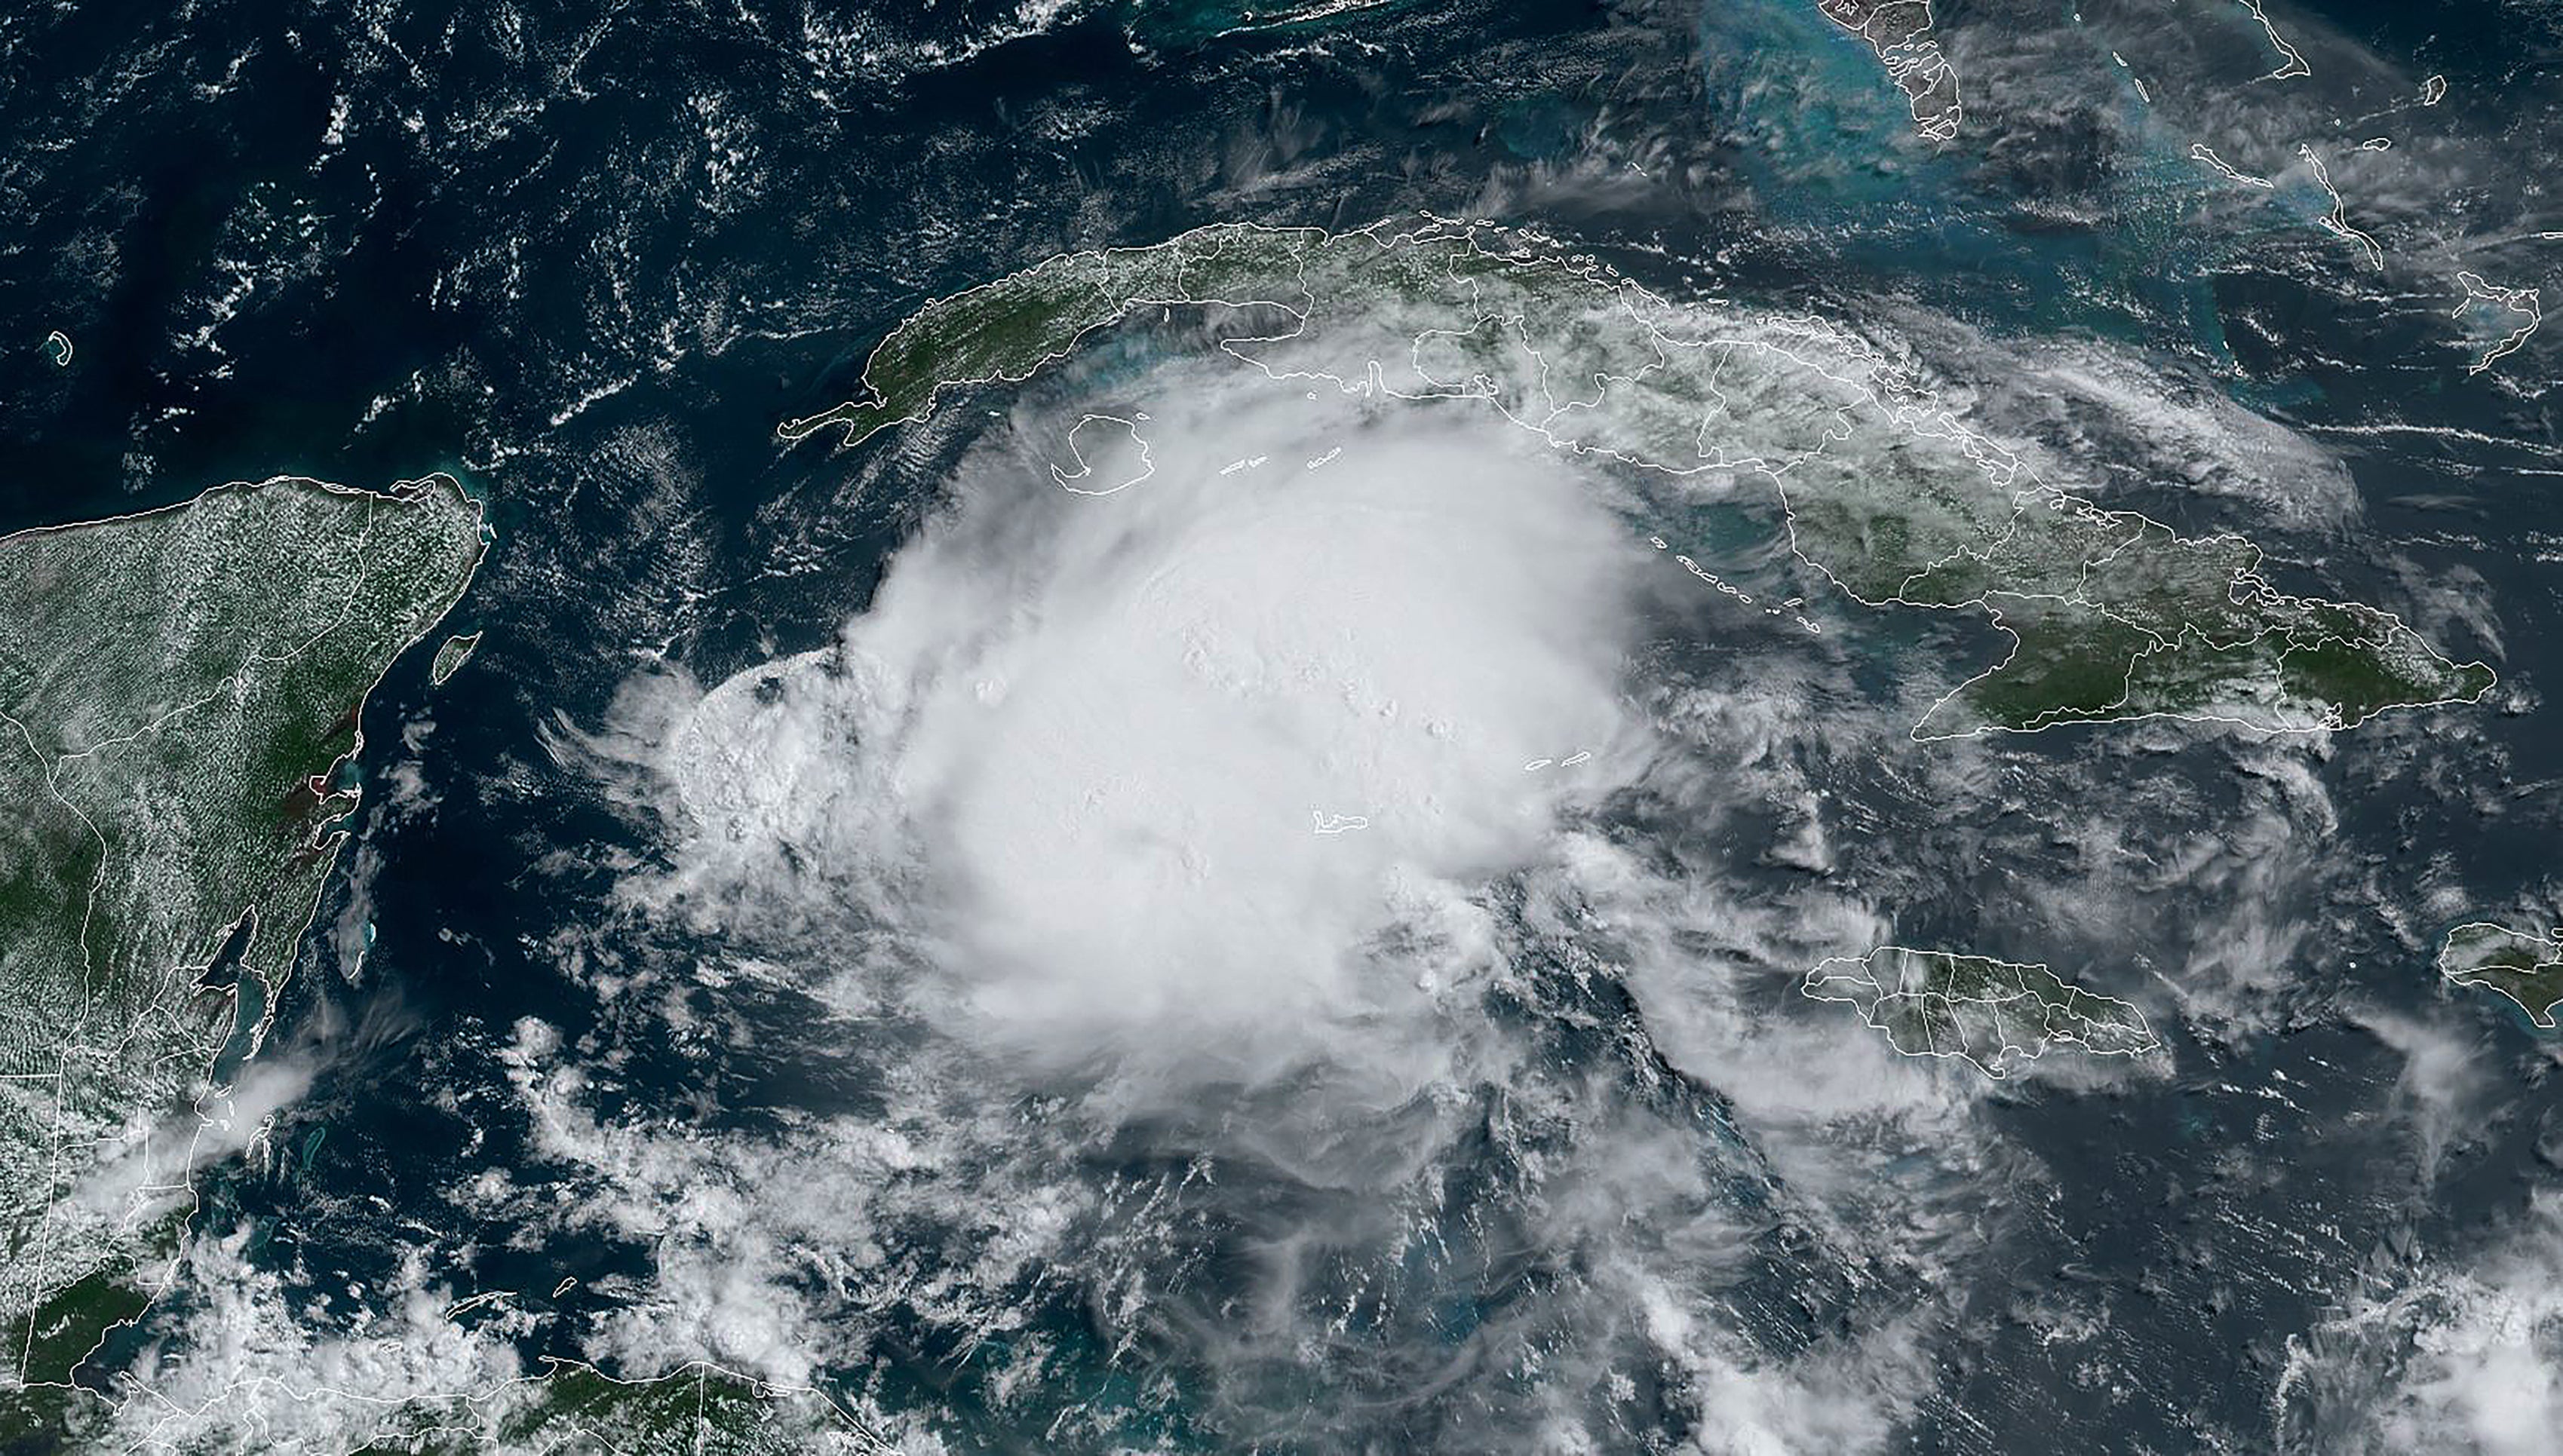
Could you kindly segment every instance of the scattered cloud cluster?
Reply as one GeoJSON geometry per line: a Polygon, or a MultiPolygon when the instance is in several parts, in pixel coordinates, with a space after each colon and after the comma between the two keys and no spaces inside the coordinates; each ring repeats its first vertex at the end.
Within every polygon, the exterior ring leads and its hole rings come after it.
{"type": "MultiPolygon", "coordinates": [[[[989,1402],[1048,1399],[1079,1361],[1042,1314],[1069,1290],[1130,1358],[1179,1366],[1224,1431],[1262,1431],[1301,1381],[1329,1370],[1462,1440],[1534,1419],[1568,1450],[1670,1401],[1705,1451],[1852,1451],[1878,1445],[1928,1384],[1927,1312],[1840,1271],[1851,1324],[1814,1350],[1709,1312],[1702,1295],[1772,1277],[1768,1240],[1811,1231],[1818,1266],[1866,1266],[1867,1217],[1945,1228],[1897,1256],[1918,1267],[1962,1256],[1942,1187],[1878,1173],[1919,1159],[1992,1157],[1968,1121],[1977,1091],[1811,1019],[1791,992],[1802,961],[1870,943],[1885,922],[1861,900],[1804,883],[1835,851],[1804,756],[1826,721],[1823,655],[1742,672],[1666,647],[1705,610],[1646,543],[1645,503],[1568,458],[1436,407],[1317,399],[1233,369],[1169,381],[1115,414],[1149,443],[1147,478],[1100,495],[1058,488],[1074,415],[1029,404],[963,462],[950,504],[894,561],[875,601],[827,647],[750,667],[704,690],[675,672],[635,680],[607,729],[566,741],[636,805],[656,791],[676,847],[623,883],[627,908],[692,952],[686,979],[804,1000],[819,1012],[797,1054],[861,1064],[875,1097],[860,1114],[791,1113],[758,1134],[712,1134],[674,1119],[600,1116],[620,1089],[548,1025],[520,1026],[506,1055],[546,1159],[590,1193],[578,1218],[654,1249],[655,1270],[599,1339],[623,1355],[692,1348],[785,1380],[875,1361],[886,1328],[1004,1348],[989,1402]],[[1798,807],[1762,889],[1719,873],[1720,827],[1777,801],[1798,807]],[[1466,1377],[1384,1369],[1465,1291],[1475,1304],[1466,1377]],[[1732,1103],[1744,1138],[1710,1134],[1699,1086],[1732,1103]],[[1525,1255],[1590,1271],[1563,1283],[1502,1269],[1525,1255]]],[[[627,991],[653,974],[588,946],[627,991]]],[[[495,1205],[545,1197],[502,1181],[495,1205]]]]}
{"type": "Polygon", "coordinates": [[[2537,1193],[2517,1222],[2469,1264],[2433,1263],[2392,1291],[2356,1300],[2336,1318],[2292,1343],[2278,1403],[2278,1440],[2289,1451],[2375,1453],[2426,1450],[2484,1456],[2522,1456],[2550,1449],[2563,1412],[2563,1198],[2548,1190],[2537,1193]]]}

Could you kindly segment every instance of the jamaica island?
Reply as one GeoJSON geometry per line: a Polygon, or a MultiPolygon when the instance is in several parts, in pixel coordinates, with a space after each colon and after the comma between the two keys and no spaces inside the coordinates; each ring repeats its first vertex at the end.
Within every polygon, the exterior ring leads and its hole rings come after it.
{"type": "Polygon", "coordinates": [[[1908,1056],[1957,1057],[2000,1080],[2059,1043],[2092,1055],[2134,1055],[2154,1050],[2160,1044],[2140,1011],[2124,1001],[2066,983],[2042,965],[2010,963],[1981,956],[1885,946],[1858,958],[1831,958],[1809,972],[1800,990],[1809,999],[1852,1003],[1867,1024],[1884,1033],[1892,1048],[1908,1056]]]}

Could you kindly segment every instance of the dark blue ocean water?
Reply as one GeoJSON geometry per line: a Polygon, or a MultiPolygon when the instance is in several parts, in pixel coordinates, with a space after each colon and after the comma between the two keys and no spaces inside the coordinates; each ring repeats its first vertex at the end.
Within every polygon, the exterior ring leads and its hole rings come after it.
{"type": "MultiPolygon", "coordinates": [[[[547,734],[601,724],[619,685],[662,658],[705,679],[827,639],[933,498],[951,446],[778,449],[773,424],[847,398],[874,341],[915,303],[1070,247],[1148,242],[1215,218],[1345,224],[1408,208],[1498,214],[1591,240],[1646,281],[1818,308],[1891,297],[1993,333],[2104,339],[2301,427],[2345,455],[2367,513],[2354,539],[2294,538],[2169,485],[2129,497],[2185,525],[2254,529],[2286,584],[2411,610],[2452,579],[2497,623],[2497,639],[2444,611],[2422,624],[2457,655],[2487,655],[2531,696],[2563,639],[2547,562],[2563,535],[2551,400],[2469,379],[2427,306],[2388,301],[2319,261],[2326,241],[2286,199],[2236,220],[2177,146],[2111,101],[2002,98],[2037,73],[1987,69],[1983,115],[2065,115],[2036,145],[1970,132],[1948,151],[1921,149],[1870,53],[1794,0],[1612,6],[1397,7],[1227,37],[1219,14],[1109,9],[1008,40],[1010,7],[945,7],[926,19],[755,5],[369,13],[301,5],[29,14],[0,25],[0,188],[20,226],[0,256],[0,531],[171,502],[220,481],[294,471],[364,485],[447,469],[492,504],[498,540],[455,626],[489,633],[467,669],[431,690],[422,648],[368,704],[367,781],[415,768],[440,796],[431,814],[373,793],[279,1018],[274,1051],[317,1066],[311,1093],[278,1118],[274,1160],[212,1169],[200,1227],[259,1229],[258,1257],[309,1288],[386,1287],[429,1227],[462,1293],[578,1281],[523,1343],[526,1356],[584,1357],[617,1280],[647,1280],[648,1247],[511,1220],[463,1227],[450,1191],[494,1166],[537,1187],[545,1175],[493,1057],[522,1016],[621,1058],[598,1113],[652,1112],[712,1134],[879,1103],[868,1070],[789,1050],[806,1008],[786,991],[735,989],[714,1002],[765,1050],[709,1060],[610,1007],[552,952],[562,924],[610,919],[614,883],[660,840],[547,748],[547,734]],[[360,968],[333,930],[371,924],[360,968]],[[38,345],[51,328],[77,345],[62,369],[38,345]]],[[[2049,1173],[2036,1194],[1986,1193],[2003,1273],[1968,1295],[1905,1439],[1912,1450],[2174,1449],[2263,1437],[2286,1339],[2415,1248],[2464,1248],[2552,1179],[2533,1154],[2556,1109],[2531,1080],[2551,1043],[2499,1004],[2463,1005],[2485,1064],[2520,1086],[2428,1183],[2378,1121],[2404,1065],[2349,1012],[2443,1006],[2425,949],[2359,903],[2322,903],[2280,1016],[2235,1040],[2158,1013],[2177,1074],[2104,1095],[2024,1083],[1988,1116],[2049,1173]],[[2101,1379],[2050,1349],[2027,1312],[2066,1308],[2109,1328],[2101,1379]]],[[[2313,764],[2341,813],[2323,852],[2402,884],[2446,865],[2493,912],[2546,895],[2563,742],[2535,712],[2478,708],[2313,764]]],[[[1836,782],[1949,869],[1902,913],[1906,932],[2030,960],[2177,969],[2187,943],[2176,889],[2150,942],[2130,948],[2005,908],[2018,877],[2072,868],[2037,831],[1939,823],[1853,765],[1836,782]]],[[[2554,32],[2487,3],[2298,13],[2512,110],[2474,125],[2484,148],[2531,146],[2558,96],[2554,32]]],[[[1508,1007],[1564,1067],[1616,1066],[1668,1116],[1690,1119],[1740,1207],[1772,1177],[1713,1087],[1652,1063],[1626,993],[1560,980],[1552,1001],[1508,1007]]],[[[1517,1175],[1493,1145],[1451,1177],[1451,1260],[1405,1271],[1433,1328],[1377,1331],[1381,1347],[1466,1335],[1570,1271],[1504,1263],[1495,1227],[1517,1175]]],[[[1041,1424],[998,1405],[947,1332],[889,1322],[871,1366],[831,1374],[889,1408],[928,1409],[962,1449],[1039,1449],[1041,1424]]],[[[1187,1404],[1183,1351],[1151,1351],[1171,1400],[1108,1363],[1082,1289],[1045,1290],[1036,1316],[1086,1354],[1094,1383],[1032,1405],[1121,1408],[1120,1435],[1207,1451],[1236,1441],[1187,1404]]],[[[1896,1295],[1896,1276],[1800,1261],[1805,1231],[1773,1225],[1741,1327],[1774,1351],[1805,1347],[1896,1295]]],[[[2176,776],[2206,803],[2242,803],[2226,747],[2116,751],[2128,773],[2176,776]]],[[[1954,56],[2004,27],[2061,25],[2055,7],[1945,6],[1954,56]]],[[[1879,620],[1873,649],[1982,656],[1985,633],[1879,620]]],[[[1631,1450],[1663,1445],[1691,1396],[1651,1372],[1631,1450]]],[[[1422,1396],[1377,1439],[1428,1447],[1460,1425],[1422,1396]]],[[[2084,730],[2021,746],[2062,766],[2104,749],[2084,730]]],[[[2516,378],[2552,377],[2550,337],[2511,360],[2516,378]]],[[[146,1321],[145,1337],[184,1328],[183,1294],[146,1321]]]]}

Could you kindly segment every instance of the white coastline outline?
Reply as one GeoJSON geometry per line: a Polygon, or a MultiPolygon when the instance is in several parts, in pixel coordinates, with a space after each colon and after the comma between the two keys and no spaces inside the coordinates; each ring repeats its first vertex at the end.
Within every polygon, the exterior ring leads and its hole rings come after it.
{"type": "Polygon", "coordinates": [[[2462,316],[2470,305],[2479,302],[2490,302],[2511,313],[2524,314],[2527,319],[2477,357],[2466,369],[2468,376],[2478,375],[2490,369],[2494,362],[2520,349],[2541,325],[2540,289],[2533,287],[2509,287],[2492,284],[2476,273],[2461,270],[2457,276],[2466,292],[2466,298],[2452,311],[2452,316],[2462,316]]]}
{"type": "Polygon", "coordinates": [[[2464,976],[2476,974],[2480,968],[2452,969],[2450,962],[2459,936],[2469,930],[2487,930],[2541,945],[2547,953],[2533,965],[2540,972],[2549,967],[2563,967],[2563,942],[2550,932],[2528,932],[2490,921],[2468,921],[2451,928],[2444,937],[2435,965],[2443,980],[2467,992],[2490,993],[2523,1011],[2534,1026],[2541,1030],[2557,1030],[2556,1006],[2563,1006],[2563,995],[2541,1008],[2531,1006],[2503,989],[2486,983],[2463,980],[2464,976]]]}
{"type": "Polygon", "coordinates": [[[2232,182],[2267,190],[2274,190],[2276,184],[2268,178],[2244,173],[2227,162],[2204,142],[2195,142],[2188,153],[2194,159],[2212,168],[2232,182]]]}
{"type": "Polygon", "coordinates": [[[1932,0],[1899,0],[1874,8],[1856,26],[1850,17],[1836,12],[1836,5],[1846,0],[1818,0],[1818,10],[1841,30],[1869,47],[1881,65],[1892,85],[1904,95],[1918,138],[1940,145],[1954,139],[1962,123],[1964,104],[1957,72],[1938,45],[1932,0]],[[1907,40],[1884,43],[1868,32],[1885,10],[1919,7],[1922,22],[1907,40]],[[1923,109],[1944,80],[1947,86],[1947,106],[1927,116],[1923,109]]]}
{"type": "Polygon", "coordinates": [[[431,662],[430,683],[432,687],[441,687],[467,664],[486,636],[486,630],[451,636],[440,645],[431,662]],[[444,660],[449,648],[456,654],[450,663],[444,660]]]}
{"type": "MultiPolygon", "coordinates": [[[[192,510],[216,495],[290,485],[366,500],[367,515],[352,551],[359,559],[384,504],[407,504],[442,483],[472,507],[475,550],[453,599],[426,621],[392,656],[395,662],[426,641],[469,594],[494,538],[487,504],[448,472],[435,471],[375,490],[292,474],[213,485],[182,501],[101,517],[26,528],[0,537],[0,550],[33,538],[87,531],[192,510]]],[[[164,1279],[144,1288],[144,1314],[167,1292],[186,1244],[186,1228],[201,1204],[193,1183],[200,1149],[208,1132],[230,1128],[231,1118],[215,1109],[228,1107],[236,1083],[216,1086],[211,1080],[214,1065],[237,1033],[237,989],[231,1014],[213,1036],[196,1036],[194,1050],[209,1057],[192,1104],[195,1115],[185,1153],[174,1161],[179,1183],[143,1184],[134,1193],[185,1192],[186,1209],[164,1279]]],[[[62,793],[57,776],[65,764],[134,740],[221,696],[219,687],[196,700],[170,708],[129,732],[69,753],[47,754],[24,721],[0,708],[0,720],[16,730],[45,769],[48,793],[97,836],[102,854],[90,886],[80,942],[87,1001],[75,1024],[84,1027],[95,1008],[94,956],[86,940],[112,848],[97,823],[62,793]]],[[[67,1039],[55,1072],[22,1075],[11,1080],[52,1082],[56,1119],[48,1204],[33,1233],[38,1303],[25,1311],[25,1337],[16,1356],[22,1371],[32,1351],[47,1266],[54,1246],[54,1216],[63,1183],[65,1082],[75,1056],[119,1056],[141,1032],[129,1026],[109,1043],[67,1039]]],[[[384,677],[379,675],[358,696],[351,710],[356,727],[349,749],[307,779],[317,797],[312,837],[296,850],[317,859],[316,877],[326,884],[351,833],[343,826],[359,798],[358,788],[330,789],[342,766],[355,762],[364,749],[363,710],[384,677]]],[[[316,895],[282,944],[288,957],[273,985],[260,976],[264,1003],[243,1047],[243,1065],[263,1047],[293,970],[292,955],[317,921],[321,897],[316,895]]],[[[245,661],[287,661],[315,644],[346,622],[344,608],[339,617],[285,654],[252,653],[245,661]]],[[[254,900],[213,942],[217,949],[245,923],[258,934],[254,900]]],[[[101,1329],[98,1342],[72,1363],[75,1367],[102,1347],[108,1337],[142,1317],[139,1313],[101,1329]]],[[[64,1381],[33,1380],[18,1388],[74,1389],[64,1381]]]]}
{"type": "Polygon", "coordinates": [[[2345,201],[2332,183],[2327,167],[2309,144],[2299,142],[2297,149],[2299,157],[2308,164],[2317,183],[2330,200],[2331,209],[2328,215],[2316,220],[2325,230],[2360,247],[2373,270],[2383,272],[2385,265],[2385,256],[2381,246],[2372,236],[2356,228],[2347,221],[2345,201]]]}
{"type": "MultiPolygon", "coordinates": [[[[1886,943],[1857,957],[1831,957],[1806,972],[1798,990],[1809,1000],[1856,1006],[1864,1024],[1886,1034],[1887,1048],[1907,1057],[1959,1058],[1994,1080],[2009,1080],[2011,1061],[2037,1062],[2057,1043],[2093,1056],[2144,1056],[2160,1049],[2162,1043],[2139,1008],[2129,1001],[2099,994],[2054,976],[2047,963],[2014,963],[1970,952],[1935,951],[1886,943]],[[1935,1030],[1931,1047],[1916,1052],[1897,1045],[1876,1009],[1890,1001],[1910,1000],[1917,994],[1889,991],[1873,970],[1874,958],[1890,953],[1921,957],[1941,956],[1980,960],[2011,971],[2034,970],[2048,975],[2068,992],[2068,1004],[2058,1009],[2024,985],[2016,998],[1951,997],[1939,992],[1919,993],[1927,1014],[1931,1001],[1993,1005],[2024,999],[2037,1001],[2044,1010],[2040,1018],[2045,1037],[2034,1049],[2005,1040],[1987,1064],[1963,1046],[1942,1050],[1935,1030]],[[2084,998],[2132,1016],[2141,1044],[2122,1047],[2092,1045],[2068,1026],[2059,1029],[2051,1020],[2055,1014],[2081,1015],[2075,1004],[2084,998]],[[1822,995],[1818,989],[1841,981],[1864,987],[1873,995],[1865,1007],[1855,995],[1822,995]],[[1856,967],[1860,975],[1829,975],[1829,967],[1856,967]]],[[[1926,1014],[1925,1030],[1932,1030],[1926,1014]]]]}
{"type": "Polygon", "coordinates": [[[1055,483],[1069,493],[1091,497],[1107,496],[1151,478],[1155,472],[1152,450],[1148,441],[1140,434],[1136,420],[1115,415],[1088,413],[1082,416],[1070,429],[1067,443],[1079,468],[1070,472],[1055,462],[1049,467],[1055,483]],[[1088,426],[1097,422],[1122,426],[1139,449],[1138,472],[1109,486],[1090,487],[1076,482],[1093,478],[1093,464],[1086,459],[1079,443],[1079,436],[1088,426]]]}
{"type": "Polygon", "coordinates": [[[2304,59],[2280,33],[2265,12],[2263,0],[2237,0],[2261,26],[2269,42],[2281,57],[2281,63],[2276,69],[2256,80],[2262,81],[2278,81],[2310,77],[2312,73],[2304,59]]]}

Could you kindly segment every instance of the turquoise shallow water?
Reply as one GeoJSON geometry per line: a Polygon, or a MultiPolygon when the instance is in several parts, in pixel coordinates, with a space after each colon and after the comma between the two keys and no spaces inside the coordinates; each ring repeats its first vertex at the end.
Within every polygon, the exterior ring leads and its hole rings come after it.
{"type": "MultiPolygon", "coordinates": [[[[704,681],[826,641],[869,598],[1004,391],[854,453],[776,447],[773,424],[844,399],[874,342],[914,304],[1070,247],[1149,242],[1218,217],[1344,224],[1406,208],[1497,213],[1589,239],[1648,282],[1886,319],[1913,308],[2005,337],[2104,343],[2297,424],[2341,453],[2366,513],[2354,531],[2288,530],[2169,479],[2132,487],[2214,525],[2254,524],[2293,583],[2386,602],[2531,688],[2558,665],[2550,573],[2554,419],[2543,397],[2465,381],[2437,293],[2339,286],[2301,182],[2239,209],[2124,87],[2089,92],[2095,127],[2011,165],[1995,133],[1926,147],[1871,53],[1802,3],[1597,12],[1578,5],[1378,8],[1230,35],[1241,12],[1115,7],[1027,24],[1013,5],[903,14],[650,5],[498,24],[493,11],[359,17],[213,4],[174,17],[56,16],[7,32],[1,177],[27,226],[0,264],[1,529],[101,514],[289,469],[369,484],[448,467],[491,501],[500,537],[456,626],[490,635],[450,684],[429,688],[424,646],[370,702],[360,833],[281,1007],[273,1055],[313,1069],[262,1156],[214,1165],[200,1218],[339,1335],[397,1306],[422,1265],[454,1295],[519,1291],[521,1355],[618,1360],[617,1318],[662,1307],[666,1235],[575,1214],[622,1191],[547,1149],[500,1055],[525,1017],[557,1027],[602,1123],[721,1150],[975,1092],[913,1085],[926,1032],[887,1021],[850,1034],[789,980],[687,983],[717,940],[632,914],[617,886],[669,853],[666,826],[577,757],[635,677],[670,663],[704,681]],[[616,978],[646,971],[686,984],[687,1027],[616,978]],[[63,370],[38,345],[58,326],[78,344],[63,370]]],[[[2058,734],[1929,763],[1795,720],[1753,751],[1790,765],[1807,795],[1700,819],[1670,798],[1615,804],[1593,830],[1752,905],[1826,893],[1890,918],[1898,936],[2081,968],[2153,1014],[2173,1070],[2132,1086],[2023,1081],[1954,1115],[1946,1140],[1880,1155],[1876,1183],[1827,1187],[1793,1159],[1874,1130],[1807,1130],[1715,1065],[1676,1063],[1606,934],[1566,935],[1489,892],[1523,972],[1481,1009],[1522,1060],[1511,1081],[1471,1087],[1434,1176],[1391,1192],[1250,1158],[1208,1184],[1190,1158],[1278,1108],[1248,1099],[1104,1141],[1062,1103],[1028,1094],[907,1181],[955,1187],[866,1231],[904,1285],[818,1238],[781,1292],[842,1341],[807,1373],[832,1391],[967,1450],[1485,1450],[1566,1408],[1610,1450],[1677,1450],[1745,1399],[1633,1311],[1655,1296],[1738,1366],[1806,1370],[1850,1340],[1910,1331],[1885,1436],[1899,1450],[2316,1448],[2358,1411],[2270,1412],[2286,1351],[2347,1301],[2491,1242],[2550,1176],[2534,1152],[2551,1118],[2525,1079],[2552,1045],[2504,1010],[2438,995],[2425,951],[2451,901],[2516,914],[2554,899],[2547,868],[2563,746],[2534,700],[2347,738],[2319,757],[2167,734],[2058,734]],[[1589,1243],[1550,1240],[1551,1168],[1639,1140],[1697,1190],[1589,1243]],[[2426,1170],[2398,1103],[2407,1061],[2373,1025],[2443,1025],[2485,1081],[2460,1157],[2426,1170]],[[1068,1257],[974,1286],[1012,1158],[1100,1202],[1068,1257]],[[1267,1281],[1274,1249],[1336,1237],[1288,1290],[1267,1281]],[[1698,1273],[1636,1292],[1596,1283],[1626,1251],[1645,1268],[1698,1273]],[[1807,813],[1829,825],[1840,859],[1811,868],[1791,837],[1807,813]],[[1930,776],[1950,765],[1980,791],[1953,812],[1930,776]],[[975,1325],[935,1300],[956,1286],[987,1298],[975,1325]],[[1580,1359],[1618,1378],[1552,1379],[1580,1359]]],[[[1913,615],[1855,621],[1834,657],[1739,633],[1671,639],[1660,664],[1776,712],[1819,690],[1848,718],[1922,692],[1999,649],[1984,627],[1913,615]]],[[[2527,62],[2484,54],[2505,9],[2471,5],[2417,30],[2400,10],[2330,14],[2398,58],[2534,102],[2552,84],[2527,62]]],[[[1705,909],[1683,924],[1681,958],[1740,978],[1746,1026],[1809,1014],[1793,979],[1705,909]]],[[[1711,504],[1676,543],[1761,593],[1809,589],[1775,554],[1768,507],[1711,504]]],[[[207,1291],[180,1291],[92,1366],[99,1383],[200,1337],[207,1291]]],[[[1162,362],[1136,334],[1079,365],[1107,394],[1162,362]]],[[[1970,77],[1985,127],[2033,114],[2000,74],[1970,77]]],[[[1748,752],[1706,727],[1703,778],[1748,752]]],[[[2054,6],[1951,23],[2053,27],[2054,6]]]]}

